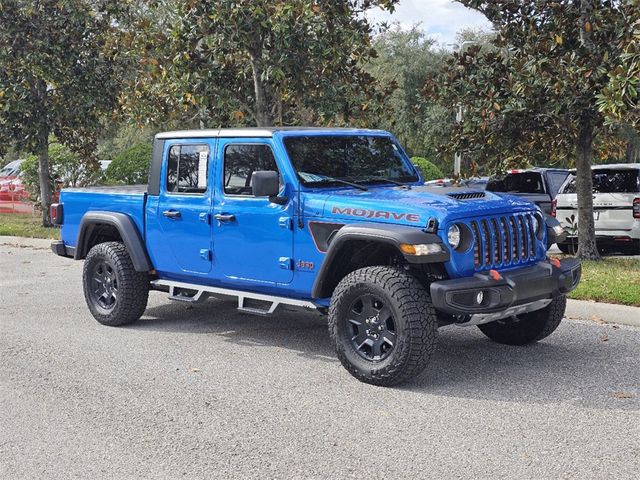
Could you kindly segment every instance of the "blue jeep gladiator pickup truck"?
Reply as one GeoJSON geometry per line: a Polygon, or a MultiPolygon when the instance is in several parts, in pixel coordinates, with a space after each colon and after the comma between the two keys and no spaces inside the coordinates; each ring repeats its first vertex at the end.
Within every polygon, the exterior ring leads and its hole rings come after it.
{"type": "Polygon", "coordinates": [[[200,302],[211,296],[237,297],[239,311],[271,315],[280,304],[311,308],[328,314],[329,333],[340,361],[355,378],[377,385],[394,385],[419,374],[427,365],[436,345],[437,328],[447,325],[477,325],[491,340],[512,345],[530,344],[551,334],[563,319],[567,293],[577,286],[582,269],[575,259],[559,260],[547,258],[547,240],[553,243],[562,230],[554,219],[546,219],[538,207],[514,197],[463,188],[428,188],[393,135],[383,131],[348,129],[275,128],[205,130],[161,133],[155,137],[148,186],[63,189],[59,203],[52,206],[52,219],[61,226],[61,239],[51,246],[56,255],[85,260],[83,270],[84,294],[90,311],[101,324],[115,326],[137,321],[145,311],[150,290],[165,291],[173,301],[200,302]]]}

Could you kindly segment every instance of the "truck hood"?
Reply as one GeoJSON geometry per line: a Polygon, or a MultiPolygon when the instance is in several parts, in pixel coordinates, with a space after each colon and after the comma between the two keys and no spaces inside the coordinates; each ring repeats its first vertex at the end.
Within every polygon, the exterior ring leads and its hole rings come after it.
{"type": "Polygon", "coordinates": [[[349,221],[356,219],[361,221],[387,223],[417,226],[426,226],[431,218],[437,219],[438,223],[466,218],[533,210],[537,208],[529,202],[519,198],[485,191],[466,188],[449,188],[418,186],[408,190],[402,187],[373,186],[367,191],[349,189],[327,192],[314,192],[305,195],[305,214],[332,220],[349,221]]]}

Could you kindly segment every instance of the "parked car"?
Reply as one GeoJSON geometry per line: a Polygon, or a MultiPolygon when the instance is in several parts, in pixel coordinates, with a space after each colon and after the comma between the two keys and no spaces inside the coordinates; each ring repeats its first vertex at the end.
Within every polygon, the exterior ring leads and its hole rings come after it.
{"type": "Polygon", "coordinates": [[[23,160],[16,160],[11,162],[1,169],[0,170],[0,202],[17,202],[25,200],[29,198],[29,195],[25,188],[20,176],[21,170],[20,168],[23,160]]]}
{"type": "Polygon", "coordinates": [[[550,215],[552,211],[552,203],[561,187],[569,175],[569,170],[565,169],[547,168],[535,168],[524,170],[513,170],[505,174],[491,177],[486,187],[488,191],[503,193],[520,197],[539,206],[544,213],[550,215]]]}
{"type": "MultiPolygon", "coordinates": [[[[594,216],[597,246],[605,253],[612,250],[621,250],[640,254],[640,164],[628,164],[599,165],[592,167],[594,216]]],[[[558,247],[565,253],[574,253],[577,249],[577,227],[579,223],[575,176],[571,175],[562,187],[560,192],[556,198],[555,209],[557,218],[570,234],[564,242],[558,243],[558,247]]]]}
{"type": "Polygon", "coordinates": [[[63,189],[59,203],[51,207],[51,217],[61,227],[61,240],[51,244],[55,254],[85,260],[83,271],[84,296],[92,314],[102,325],[117,326],[138,320],[145,311],[150,290],[166,291],[172,301],[201,302],[211,295],[237,297],[240,312],[270,315],[282,304],[327,312],[331,341],[343,366],[359,380],[378,385],[392,385],[409,379],[425,369],[435,348],[437,328],[444,325],[477,326],[492,340],[515,346],[539,341],[555,331],[564,316],[567,294],[578,285],[582,267],[577,259],[556,260],[547,258],[547,238],[562,232],[556,219],[545,220],[540,209],[529,203],[467,188],[429,188],[393,135],[378,130],[276,128],[187,131],[160,133],[155,138],[148,186],[63,189]]]}

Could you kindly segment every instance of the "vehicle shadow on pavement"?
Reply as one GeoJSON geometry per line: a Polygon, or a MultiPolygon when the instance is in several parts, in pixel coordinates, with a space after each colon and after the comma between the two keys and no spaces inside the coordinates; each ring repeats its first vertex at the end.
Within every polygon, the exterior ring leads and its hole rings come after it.
{"type": "MultiPolygon", "coordinates": [[[[438,346],[428,370],[414,380],[397,388],[406,391],[467,398],[517,402],[564,403],[569,405],[640,410],[640,371],[637,358],[637,346],[640,341],[640,330],[565,320],[554,334],[539,343],[523,347],[512,347],[491,342],[474,327],[447,327],[439,330],[438,346]]],[[[178,333],[212,334],[239,345],[254,348],[263,346],[285,348],[303,356],[327,362],[338,362],[328,338],[326,318],[315,313],[281,310],[273,317],[261,317],[237,312],[235,301],[212,300],[191,306],[173,303],[150,307],[140,321],[126,328],[178,333]]],[[[353,381],[345,372],[345,381],[353,381]]]]}

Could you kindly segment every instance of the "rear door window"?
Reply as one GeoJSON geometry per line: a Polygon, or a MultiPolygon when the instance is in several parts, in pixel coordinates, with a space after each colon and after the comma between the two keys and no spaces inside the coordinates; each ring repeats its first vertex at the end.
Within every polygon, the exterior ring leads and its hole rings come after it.
{"type": "Polygon", "coordinates": [[[167,192],[172,193],[202,194],[206,192],[208,184],[207,175],[208,169],[209,147],[206,145],[172,145],[169,151],[167,166],[166,186],[167,192]]]}

